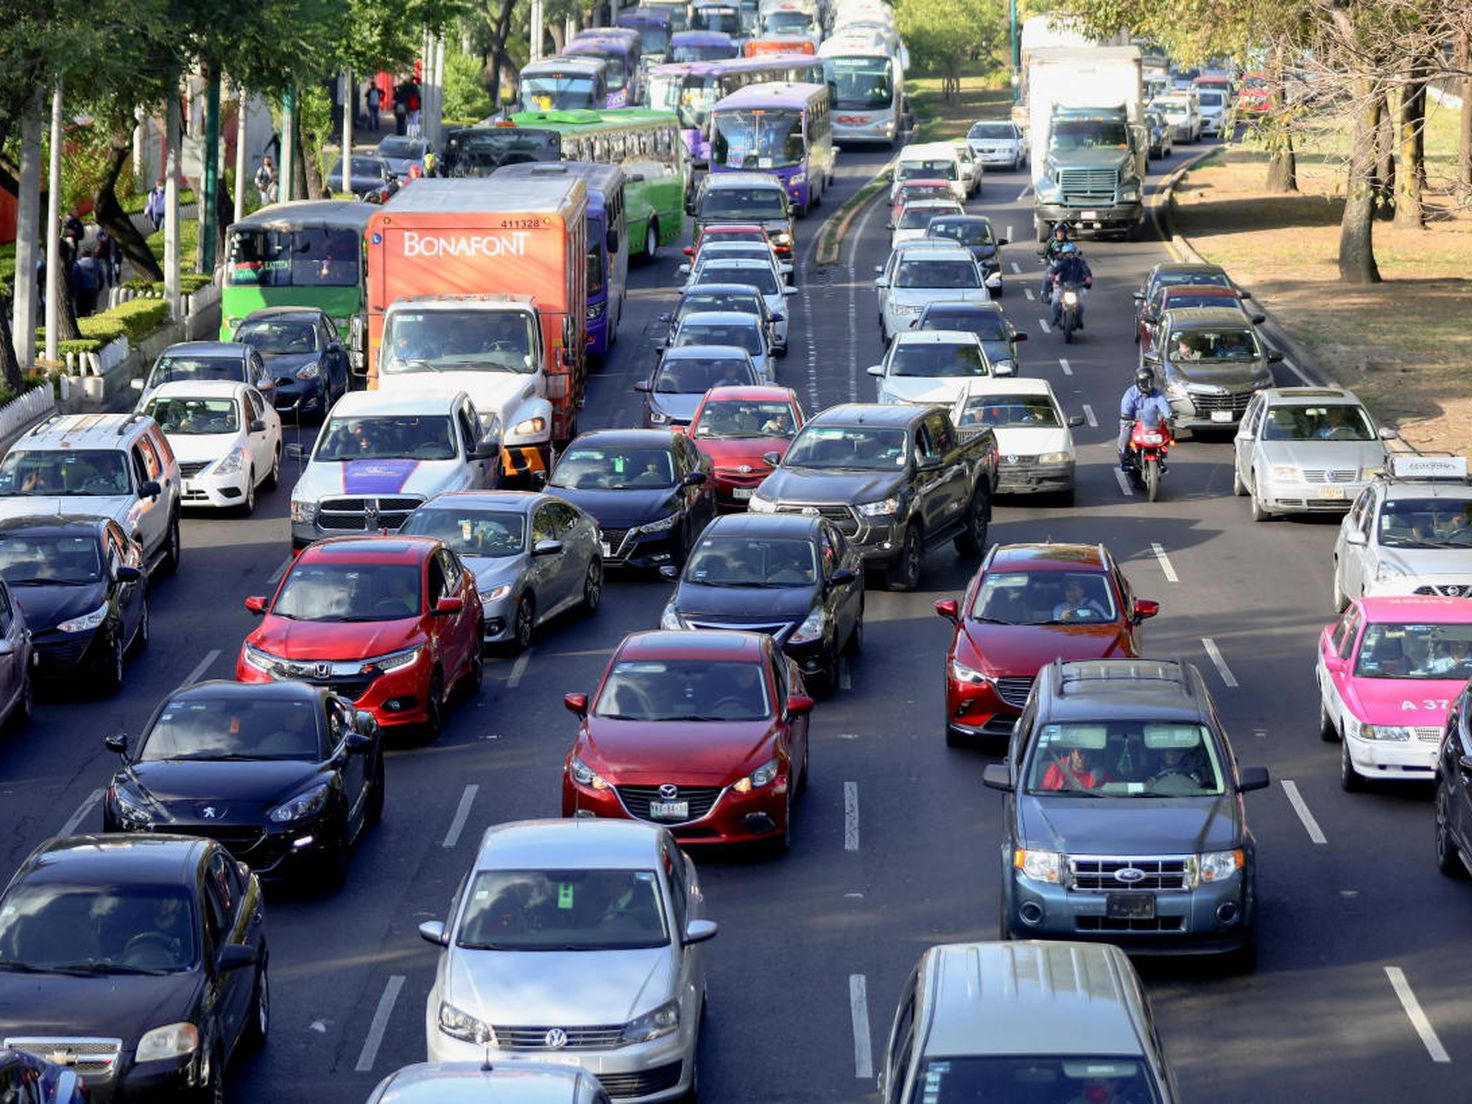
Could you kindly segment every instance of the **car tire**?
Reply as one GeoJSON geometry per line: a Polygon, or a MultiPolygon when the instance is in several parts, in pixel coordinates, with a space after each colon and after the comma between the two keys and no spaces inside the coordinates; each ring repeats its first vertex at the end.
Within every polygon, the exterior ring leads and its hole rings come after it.
{"type": "Polygon", "coordinates": [[[443,729],[444,711],[444,687],[442,674],[437,668],[432,674],[428,689],[426,704],[426,719],[422,725],[425,742],[432,742],[437,739],[443,729]]]}
{"type": "Polygon", "coordinates": [[[134,655],[147,649],[150,639],[150,619],[148,602],[146,596],[143,601],[138,624],[135,629],[133,637],[130,643],[129,649],[134,655]]]}
{"type": "Polygon", "coordinates": [[[1332,573],[1333,605],[1336,613],[1342,613],[1349,603],[1347,597],[1343,591],[1341,586],[1339,572],[1339,564],[1337,558],[1333,561],[1332,573]]]}
{"type": "Polygon", "coordinates": [[[989,528],[990,516],[990,506],[987,496],[979,490],[973,497],[966,516],[964,531],[953,540],[956,551],[963,556],[978,556],[985,550],[989,528]]]}
{"type": "Polygon", "coordinates": [[[898,559],[887,569],[885,583],[888,590],[896,592],[905,592],[914,590],[919,584],[924,550],[918,525],[908,524],[905,530],[905,535],[898,559]]]}
{"type": "Polygon", "coordinates": [[[830,697],[837,691],[840,677],[840,650],[835,642],[833,647],[825,649],[824,663],[821,670],[812,681],[816,686],[816,697],[830,697]]]}
{"type": "Polygon", "coordinates": [[[201,1083],[196,1098],[199,1104],[225,1104],[225,1062],[223,1050],[217,1045],[211,1051],[206,1061],[205,1068],[200,1078],[201,1083]]]}
{"type": "MultiPolygon", "coordinates": [[[[1250,499],[1249,507],[1251,520],[1256,523],[1261,523],[1272,519],[1272,515],[1264,509],[1258,496],[1255,488],[1250,499]]],[[[1255,472],[1253,482],[1255,487],[1258,482],[1255,472]]]]}
{"type": "Polygon", "coordinates": [[[269,1035],[270,1013],[270,995],[267,962],[263,957],[258,969],[247,1019],[242,1036],[242,1041],[249,1050],[257,1050],[264,1046],[269,1035]]]}
{"type": "Polygon", "coordinates": [[[249,517],[254,513],[256,502],[256,483],[254,469],[250,468],[248,472],[243,499],[237,514],[242,517],[249,517]]]}
{"type": "Polygon", "coordinates": [[[1438,779],[1436,790],[1434,808],[1435,828],[1435,847],[1437,866],[1442,874],[1454,880],[1465,880],[1468,876],[1468,870],[1461,856],[1460,851],[1451,834],[1448,823],[1447,796],[1447,787],[1438,779]]]}
{"type": "Polygon", "coordinates": [[[587,617],[596,614],[600,606],[603,588],[603,567],[601,558],[595,556],[591,561],[586,575],[583,588],[582,607],[583,612],[587,617]]]}
{"type": "Polygon", "coordinates": [[[178,569],[182,555],[179,515],[177,511],[173,515],[166,538],[166,549],[164,557],[161,563],[161,569],[166,574],[174,574],[178,569]]]}
{"type": "Polygon", "coordinates": [[[375,783],[366,803],[364,817],[364,827],[374,827],[381,822],[386,798],[386,779],[383,756],[381,748],[375,759],[375,783]]]}
{"type": "Polygon", "coordinates": [[[1340,739],[1339,731],[1324,702],[1321,693],[1319,707],[1319,719],[1320,737],[1324,742],[1333,743],[1340,739]]]}
{"type": "Polygon", "coordinates": [[[335,846],[332,852],[322,859],[318,884],[327,892],[334,892],[342,888],[347,882],[351,855],[352,839],[347,815],[345,812],[342,822],[335,834],[335,846]]]}
{"type": "Polygon", "coordinates": [[[119,691],[123,683],[125,650],[120,630],[110,635],[106,652],[98,662],[96,683],[100,696],[109,696],[119,691]]]}
{"type": "Polygon", "coordinates": [[[1348,741],[1341,736],[1341,745],[1339,777],[1341,788],[1347,792],[1357,792],[1363,789],[1364,781],[1363,777],[1355,768],[1350,754],[1348,741]]]}
{"type": "Polygon", "coordinates": [[[1237,497],[1241,497],[1247,495],[1247,488],[1241,479],[1240,472],[1234,462],[1232,472],[1232,494],[1237,497]]]}
{"type": "Polygon", "coordinates": [[[646,264],[653,263],[658,259],[659,249],[659,237],[657,220],[651,217],[646,224],[645,247],[644,260],[646,264]]]}
{"type": "Polygon", "coordinates": [[[854,626],[845,644],[845,651],[851,655],[855,655],[862,652],[864,636],[864,606],[861,604],[854,626]]]}
{"type": "Polygon", "coordinates": [[[462,684],[466,698],[474,698],[479,692],[484,682],[484,623],[478,623],[466,671],[462,676],[462,684]]]}
{"type": "Polygon", "coordinates": [[[530,591],[525,591],[518,600],[513,614],[510,637],[507,642],[507,650],[514,655],[522,654],[531,644],[535,630],[536,606],[534,594],[530,591]]]}

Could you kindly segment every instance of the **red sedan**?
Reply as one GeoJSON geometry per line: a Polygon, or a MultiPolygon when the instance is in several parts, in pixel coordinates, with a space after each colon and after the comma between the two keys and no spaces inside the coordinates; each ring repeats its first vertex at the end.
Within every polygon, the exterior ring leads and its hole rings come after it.
{"type": "Polygon", "coordinates": [[[700,230],[693,246],[683,248],[684,254],[694,258],[700,246],[707,242],[748,241],[765,243],[771,247],[772,243],[764,228],[759,224],[730,223],[709,225],[700,230]]]}
{"type": "Polygon", "coordinates": [[[237,662],[236,680],[258,682],[298,679],[330,688],[373,714],[382,727],[422,726],[431,738],[440,732],[446,700],[461,685],[477,690],[482,678],[482,608],[474,576],[443,542],[428,537],[339,537],[313,543],[296,558],[272,597],[247,597],[245,607],[264,620],[244,641],[237,662]]]}
{"type": "Polygon", "coordinates": [[[687,432],[698,451],[711,462],[714,474],[717,509],[726,512],[745,509],[754,489],[774,469],[773,453],[779,463],[806,417],[795,390],[774,386],[728,386],[709,389],[695,411],[687,432]]]}
{"type": "Polygon", "coordinates": [[[661,631],[630,634],[616,649],[595,695],[567,694],[564,702],[580,719],[579,732],[564,764],[562,816],[632,818],[668,828],[682,844],[769,842],[782,851],[790,845],[794,800],[807,781],[809,714],[815,702],[805,694],[799,670],[766,634],[719,631],[661,631]]]}
{"type": "Polygon", "coordinates": [[[954,600],[937,601],[936,611],[956,626],[946,659],[946,739],[952,747],[975,737],[1008,737],[1028,697],[1038,669],[1055,659],[1133,658],[1140,655],[1140,622],[1159,613],[1158,602],[1135,599],[1127,580],[1103,545],[1042,544],[994,546],[969,586],[961,605],[954,600]]]}

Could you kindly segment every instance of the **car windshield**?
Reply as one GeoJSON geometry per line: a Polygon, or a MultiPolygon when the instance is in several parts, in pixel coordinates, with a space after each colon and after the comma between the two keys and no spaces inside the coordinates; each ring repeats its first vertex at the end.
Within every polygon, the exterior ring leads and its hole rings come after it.
{"type": "Polygon", "coordinates": [[[317,330],[311,322],[284,320],[247,320],[236,331],[235,340],[250,345],[265,356],[277,355],[308,354],[318,351],[317,330]]]}
{"type": "Polygon", "coordinates": [[[794,441],[783,461],[785,467],[879,471],[892,471],[905,467],[907,431],[901,428],[824,426],[807,426],[794,441]]]}
{"type": "Polygon", "coordinates": [[[734,169],[769,169],[795,166],[802,163],[806,153],[801,112],[787,109],[764,109],[760,110],[729,110],[713,114],[714,131],[711,156],[714,163],[734,169]]]}
{"type": "Polygon", "coordinates": [[[760,316],[762,310],[760,302],[755,294],[743,294],[738,292],[688,293],[681,299],[677,317],[682,318],[689,313],[715,311],[733,311],[760,316]]]}
{"type": "MultiPolygon", "coordinates": [[[[1467,549],[1472,547],[1472,500],[1393,498],[1384,503],[1378,521],[1378,543],[1386,547],[1467,549]]],[[[0,487],[3,487],[4,467],[0,465],[0,487]]]]}
{"type": "Polygon", "coordinates": [[[184,355],[172,356],[165,353],[154,366],[150,374],[147,385],[149,390],[170,382],[204,380],[219,380],[247,382],[245,363],[241,356],[204,356],[184,355]]]}
{"type": "Polygon", "coordinates": [[[389,313],[380,352],[380,370],[386,374],[480,371],[532,374],[536,371],[535,315],[523,310],[402,310],[389,313]]]}
{"type": "Polygon", "coordinates": [[[384,415],[356,417],[332,417],[323,429],[313,460],[321,462],[342,462],[358,460],[407,459],[430,461],[453,460],[457,454],[451,419],[447,416],[421,415],[384,415]]]}
{"type": "Polygon", "coordinates": [[[68,449],[64,450],[11,450],[0,464],[0,496],[119,496],[132,494],[127,453],[119,450],[68,449]]]}
{"type": "Polygon", "coordinates": [[[199,957],[196,920],[189,895],[179,886],[160,884],[61,884],[49,881],[14,884],[0,900],[0,971],[51,973],[84,976],[115,974],[165,974],[182,972],[196,966],[199,957]]]}
{"type": "Polygon", "coordinates": [[[900,162],[897,172],[897,179],[901,181],[916,178],[933,178],[953,181],[958,178],[956,161],[948,158],[900,162]]]}
{"type": "Polygon", "coordinates": [[[708,237],[702,242],[698,251],[697,262],[738,258],[759,260],[771,265],[774,256],[770,246],[763,242],[752,240],[745,241],[718,236],[708,237]]]}
{"type": "Polygon", "coordinates": [[[1166,117],[1185,117],[1189,112],[1189,105],[1182,101],[1157,101],[1154,108],[1166,117]]]}
{"type": "Polygon", "coordinates": [[[323,757],[318,722],[321,707],[314,701],[192,697],[168,702],[143,737],[136,757],[138,761],[187,760],[287,760],[317,762],[323,757]]]}
{"type": "Polygon", "coordinates": [[[905,342],[892,347],[887,374],[896,377],[950,378],[984,376],[990,375],[989,368],[982,350],[977,344],[905,342]]]}
{"type": "Polygon", "coordinates": [[[1198,98],[1202,107],[1222,107],[1224,104],[1224,97],[1223,93],[1216,91],[1207,91],[1203,90],[1198,93],[1198,98]]]}
{"type": "MultiPolygon", "coordinates": [[[[383,162],[376,158],[360,157],[352,157],[350,161],[350,175],[354,177],[381,178],[383,174],[383,162]]],[[[342,168],[342,160],[338,159],[328,177],[329,181],[333,178],[341,176],[342,168]]]]}
{"type": "Polygon", "coordinates": [[[516,555],[524,551],[525,529],[525,515],[519,512],[489,509],[447,507],[421,507],[413,512],[398,532],[407,535],[433,536],[441,540],[460,556],[470,558],[498,558],[516,555]]]}
{"type": "Polygon", "coordinates": [[[745,349],[750,354],[757,356],[764,352],[764,341],[758,324],[745,325],[734,323],[693,321],[687,320],[682,323],[674,336],[672,348],[700,345],[726,345],[745,349]]]}
{"type": "Polygon", "coordinates": [[[1197,723],[1099,720],[1082,723],[1043,724],[1029,750],[1025,775],[1029,794],[1054,794],[1061,797],[1101,797],[1140,798],[1220,796],[1224,791],[1223,771],[1215,740],[1209,729],[1197,723]]]}
{"type": "Polygon", "coordinates": [[[707,190],[703,198],[698,217],[703,219],[722,218],[737,220],[787,218],[785,192],[779,187],[762,187],[744,188],[712,187],[707,190]]]}
{"type": "Polygon", "coordinates": [[[1188,270],[1162,273],[1156,279],[1154,286],[1201,285],[1232,287],[1230,280],[1224,271],[1212,271],[1188,270]]]}
{"type": "Polygon", "coordinates": [[[901,214],[897,227],[902,230],[925,229],[930,225],[931,220],[945,214],[954,213],[954,208],[949,205],[939,207],[926,205],[911,205],[905,207],[901,214]]]}
{"type": "Polygon", "coordinates": [[[455,935],[456,947],[474,950],[515,951],[598,951],[664,947],[670,942],[657,876],[654,871],[605,869],[585,870],[486,870],[478,872],[469,886],[466,904],[455,935]]]}
{"type": "Polygon", "coordinates": [[[1371,623],[1365,628],[1353,671],[1360,678],[1453,680],[1461,682],[1472,676],[1472,624],[1398,623],[1371,623]]]}
{"type": "Polygon", "coordinates": [[[1172,291],[1168,294],[1162,294],[1157,301],[1157,308],[1172,310],[1182,308],[1200,307],[1209,308],[1228,308],[1241,303],[1234,295],[1215,294],[1208,292],[1172,291]]]}
{"type": "Polygon", "coordinates": [[[954,260],[908,260],[900,263],[894,284],[900,288],[922,288],[955,289],[978,288],[982,286],[979,272],[972,261],[954,260]]]}
{"type": "Polygon", "coordinates": [[[401,137],[387,137],[380,141],[377,148],[380,156],[385,158],[404,159],[418,159],[423,157],[427,146],[423,141],[401,137]]]}
{"type": "Polygon", "coordinates": [[[1062,425],[1058,410],[1049,396],[1033,394],[990,394],[967,397],[958,424],[962,426],[985,425],[995,427],[1056,429],[1062,425]]]}
{"type": "Polygon", "coordinates": [[[968,246],[983,246],[995,244],[995,237],[991,224],[985,221],[968,219],[954,219],[941,217],[933,219],[928,228],[928,236],[953,240],[968,246]]]}
{"type": "Polygon", "coordinates": [[[102,581],[102,570],[97,539],[94,535],[0,534],[0,576],[12,587],[28,586],[87,585],[102,581]]]}
{"type": "Polygon", "coordinates": [[[749,361],[732,358],[693,357],[666,357],[657,370],[653,385],[653,392],[665,394],[701,394],[713,387],[758,383],[749,361]]]}
{"type": "Polygon", "coordinates": [[[675,486],[671,452],[665,447],[656,448],[582,445],[574,444],[559,459],[550,481],[551,485],[580,490],[620,490],[640,488],[667,488],[675,486]]]}
{"type": "Polygon", "coordinates": [[[1160,1098],[1157,1087],[1141,1061],[1131,1058],[1029,1055],[1025,1057],[967,1057],[928,1059],[917,1081],[924,1086],[924,1104],[974,1104],[981,1101],[1033,1101],[1063,1104],[1089,1104],[1092,1100],[1104,1103],[1157,1104],[1160,1098]]]}
{"type": "Polygon", "coordinates": [[[1284,405],[1271,407],[1267,413],[1261,432],[1262,440],[1312,440],[1367,441],[1375,439],[1376,435],[1367,414],[1361,407],[1342,404],[1319,405],[1284,405]]]}
{"type": "Polygon", "coordinates": [[[971,139],[996,140],[1012,140],[1016,137],[1016,133],[1011,124],[1003,123],[978,122],[972,126],[968,132],[967,137],[971,139]]]}
{"type": "Polygon", "coordinates": [[[1171,360],[1178,362],[1209,361],[1254,361],[1262,356],[1256,336],[1249,328],[1231,328],[1219,330],[1187,330],[1174,333],[1171,339],[1171,360]]]}
{"type": "Polygon", "coordinates": [[[815,550],[810,540],[728,537],[718,536],[702,538],[692,553],[682,577],[688,582],[717,587],[810,587],[816,582],[815,550]]]}
{"type": "Polygon", "coordinates": [[[778,293],[779,287],[776,273],[769,264],[755,265],[724,265],[716,260],[700,266],[695,278],[700,282],[740,284],[752,286],[762,294],[770,296],[778,293]]]}
{"type": "Polygon", "coordinates": [[[273,616],[294,620],[318,622],[364,622],[398,620],[420,616],[422,609],[420,566],[412,563],[330,562],[324,558],[304,563],[298,562],[289,572],[271,608],[273,616]]]}
{"type": "Polygon", "coordinates": [[[729,400],[709,401],[705,404],[693,429],[692,435],[696,440],[769,438],[790,440],[795,436],[796,430],[792,409],[786,401],[729,400]]]}
{"type": "Polygon", "coordinates": [[[959,330],[973,332],[985,341],[991,340],[1004,341],[1010,338],[1010,328],[1004,315],[996,311],[971,307],[927,308],[918,328],[922,330],[959,330]]]}
{"type": "MultiPolygon", "coordinates": [[[[659,722],[666,721],[767,721],[773,716],[761,665],[757,661],[733,660],[638,659],[616,661],[598,695],[594,713],[602,718],[659,722]]],[[[680,738],[695,738],[685,729],[680,738]]]]}
{"type": "Polygon", "coordinates": [[[239,405],[234,398],[213,399],[186,397],[153,398],[146,406],[146,412],[153,417],[165,434],[183,436],[238,433],[240,426],[239,405]]]}
{"type": "Polygon", "coordinates": [[[969,615],[985,622],[1024,625],[1062,625],[1078,623],[1112,623],[1119,620],[1113,591],[1106,575],[1095,572],[1024,571],[996,571],[985,574],[969,615]]]}

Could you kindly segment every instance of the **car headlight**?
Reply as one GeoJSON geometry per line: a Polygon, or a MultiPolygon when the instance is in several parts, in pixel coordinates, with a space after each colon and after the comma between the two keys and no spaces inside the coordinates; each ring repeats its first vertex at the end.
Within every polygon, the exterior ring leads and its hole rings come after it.
{"type": "Polygon", "coordinates": [[[199,1047],[199,1033],[194,1024],[187,1022],[179,1022],[154,1028],[143,1034],[138,1043],[134,1058],[135,1063],[174,1059],[192,1054],[199,1047]]]}
{"type": "Polygon", "coordinates": [[[673,528],[679,520],[679,516],[673,514],[664,518],[636,527],[636,531],[645,534],[652,534],[667,531],[673,528]]]}
{"type": "Polygon", "coordinates": [[[676,1030],[679,1024],[679,1006],[677,1001],[672,1000],[626,1024],[621,1037],[621,1043],[628,1044],[644,1042],[664,1036],[676,1030]]]}
{"type": "Polygon", "coordinates": [[[1049,182],[1037,188],[1038,199],[1045,203],[1056,203],[1061,201],[1063,193],[1061,187],[1057,184],[1053,182],[1049,182]]]}
{"type": "Polygon", "coordinates": [[[586,309],[586,316],[587,320],[592,321],[602,318],[605,312],[606,305],[606,301],[594,304],[589,304],[586,309]]]}
{"type": "Polygon", "coordinates": [[[376,669],[381,672],[386,673],[408,667],[418,660],[423,649],[422,645],[392,653],[369,660],[363,662],[360,673],[368,673],[369,669],[376,669]]]}
{"type": "Polygon", "coordinates": [[[497,1046],[496,1034],[491,1026],[446,1002],[441,1000],[437,1018],[440,1031],[450,1037],[484,1046],[497,1046]]]}
{"type": "Polygon", "coordinates": [[[239,473],[244,467],[246,460],[246,455],[243,448],[235,447],[214,465],[214,475],[233,475],[239,473]]]}
{"type": "Polygon", "coordinates": [[[271,673],[278,661],[278,657],[248,643],[242,649],[241,657],[248,666],[265,673],[271,673]]]}
{"type": "Polygon", "coordinates": [[[780,761],[774,757],[763,764],[756,770],[740,779],[732,785],[733,791],[744,794],[769,785],[777,778],[780,768],[780,761]]]}
{"type": "Polygon", "coordinates": [[[1050,884],[1061,884],[1063,879],[1063,854],[1057,852],[1016,849],[1014,853],[1014,867],[1021,872],[1024,877],[1032,881],[1050,884]]]}
{"type": "Polygon", "coordinates": [[[923,309],[924,304],[911,304],[896,302],[891,298],[890,307],[898,314],[919,314],[923,309]]]}
{"type": "Polygon", "coordinates": [[[1121,190],[1119,199],[1123,202],[1133,202],[1138,200],[1140,195],[1138,188],[1130,187],[1121,190]]]}
{"type": "Polygon", "coordinates": [[[1366,467],[1361,469],[1359,475],[1360,481],[1372,481],[1378,478],[1383,474],[1384,470],[1383,466],[1374,468],[1366,467]]]}
{"type": "Polygon", "coordinates": [[[316,379],[320,373],[320,365],[318,361],[311,361],[301,366],[295,373],[296,379],[305,381],[316,379]]]}
{"type": "Polygon", "coordinates": [[[480,592],[480,598],[483,606],[487,606],[504,598],[509,594],[513,585],[509,583],[504,583],[480,592]]]}
{"type": "Polygon", "coordinates": [[[1000,359],[992,365],[993,374],[1001,376],[1006,376],[1015,375],[1017,371],[1017,364],[1015,360],[1011,359],[1000,359]]]}
{"type": "Polygon", "coordinates": [[[1379,582],[1407,576],[1409,572],[1399,564],[1386,560],[1382,560],[1377,564],[1375,574],[1375,581],[1379,582]]]}
{"type": "Polygon", "coordinates": [[[152,825],[155,819],[152,810],[140,800],[136,800],[125,791],[114,788],[112,794],[119,818],[126,828],[144,828],[152,825]]]}
{"type": "Polygon", "coordinates": [[[754,513],[777,513],[777,508],[776,503],[770,500],[753,495],[748,501],[748,511],[754,513]]]}
{"type": "Polygon", "coordinates": [[[821,639],[826,633],[828,618],[827,610],[820,607],[814,609],[799,626],[790,639],[791,643],[797,644],[806,643],[821,639]]]}
{"type": "Polygon", "coordinates": [[[527,435],[540,434],[546,432],[547,422],[543,416],[536,416],[531,418],[522,420],[514,425],[511,431],[512,435],[527,435]]]}
{"type": "Polygon", "coordinates": [[[872,517],[892,516],[898,512],[900,504],[898,497],[890,497],[882,500],[856,504],[855,508],[861,516],[872,517]]]}
{"type": "Polygon", "coordinates": [[[1359,726],[1358,736],[1363,739],[1390,742],[1407,742],[1414,738],[1414,732],[1412,728],[1404,726],[1378,725],[1365,723],[1359,726]]]}
{"type": "Polygon", "coordinates": [[[97,629],[104,621],[109,610],[109,605],[105,603],[98,608],[83,615],[60,622],[56,627],[59,631],[67,633],[85,632],[97,629]]]}
{"type": "Polygon", "coordinates": [[[649,414],[651,424],[658,425],[667,424],[670,419],[665,413],[657,409],[651,408],[649,414]]]}
{"type": "Polygon", "coordinates": [[[1040,464],[1061,464],[1066,463],[1072,460],[1073,456],[1069,453],[1065,451],[1059,451],[1039,454],[1036,461],[1040,464]]]}
{"type": "Polygon", "coordinates": [[[1226,880],[1245,866],[1245,854],[1242,849],[1205,853],[1191,857],[1187,860],[1185,881],[1188,888],[1194,888],[1199,885],[1216,883],[1226,880]]]}
{"type": "Polygon", "coordinates": [[[791,245],[793,240],[792,234],[785,231],[781,231],[772,236],[773,243],[780,245],[791,245]]]}
{"type": "Polygon", "coordinates": [[[685,626],[674,606],[672,602],[666,605],[661,615],[660,628],[667,631],[676,631],[683,630],[685,626]]]}
{"type": "Polygon", "coordinates": [[[1297,467],[1289,465],[1273,465],[1271,469],[1271,479],[1291,482],[1300,480],[1300,473],[1297,467]]]}
{"type": "Polygon", "coordinates": [[[292,522],[301,523],[311,523],[315,518],[318,508],[318,502],[292,499],[290,505],[290,517],[292,522]]]}
{"type": "Polygon", "coordinates": [[[611,788],[610,784],[579,758],[573,757],[569,764],[569,773],[576,784],[598,791],[605,791],[611,788]]]}
{"type": "Polygon", "coordinates": [[[949,669],[951,678],[966,685],[981,686],[989,684],[991,680],[987,675],[953,658],[949,665],[949,669]]]}
{"type": "Polygon", "coordinates": [[[268,818],[275,823],[287,823],[305,818],[320,812],[327,802],[329,787],[324,783],[272,809],[268,818]]]}

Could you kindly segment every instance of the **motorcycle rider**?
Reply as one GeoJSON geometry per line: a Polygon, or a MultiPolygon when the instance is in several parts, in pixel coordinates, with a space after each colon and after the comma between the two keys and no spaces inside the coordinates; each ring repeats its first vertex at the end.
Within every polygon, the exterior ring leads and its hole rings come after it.
{"type": "Polygon", "coordinates": [[[1053,324],[1058,324],[1061,316],[1062,300],[1062,289],[1065,284],[1073,284],[1080,290],[1077,308],[1079,330],[1084,327],[1084,307],[1085,293],[1092,283],[1092,270],[1074,243],[1066,241],[1060,248],[1057,256],[1048,269],[1046,279],[1052,286],[1053,324]]]}
{"type": "MultiPolygon", "coordinates": [[[[1172,410],[1168,401],[1155,385],[1154,375],[1151,369],[1142,365],[1136,370],[1134,382],[1123,393],[1120,406],[1120,428],[1117,446],[1121,471],[1129,472],[1128,447],[1133,426],[1137,420],[1142,421],[1148,428],[1169,427],[1172,410]]],[[[1161,471],[1165,472],[1165,466],[1162,462],[1161,471]]]]}
{"type": "Polygon", "coordinates": [[[1060,222],[1054,225],[1052,235],[1049,240],[1039,252],[1045,264],[1045,269],[1039,294],[1045,303],[1049,300],[1050,289],[1050,279],[1048,271],[1058,257],[1063,245],[1069,242],[1070,228],[1066,222],[1060,222]]]}

